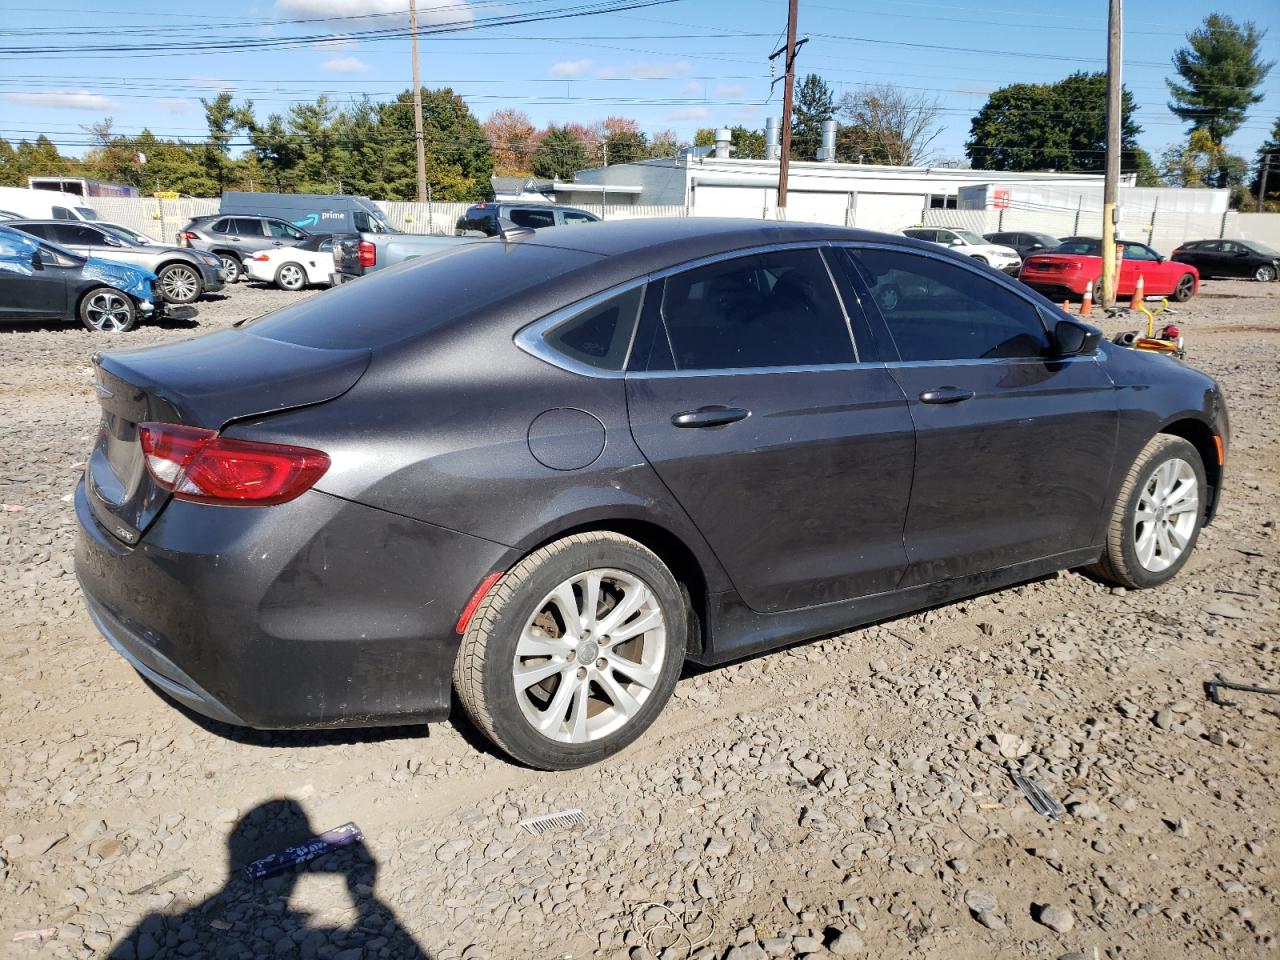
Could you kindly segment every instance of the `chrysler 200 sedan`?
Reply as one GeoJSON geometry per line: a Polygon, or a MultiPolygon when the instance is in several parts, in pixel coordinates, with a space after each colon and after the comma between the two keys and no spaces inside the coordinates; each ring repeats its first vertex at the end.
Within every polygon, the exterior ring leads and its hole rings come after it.
{"type": "Polygon", "coordinates": [[[605,758],[641,735],[666,703],[686,660],[713,665],[1074,566],[1132,588],[1160,586],[1184,566],[1220,498],[1228,416],[1215,381],[1176,360],[1112,345],[1025,286],[932,243],[825,226],[691,219],[599,223],[482,241],[393,269],[229,330],[172,344],[96,357],[102,428],[75,497],[79,526],[76,566],[90,612],[105,637],[148,681],[194,711],[233,724],[282,729],[443,720],[455,694],[477,726],[512,757],[539,768],[570,768],[605,758]]]}

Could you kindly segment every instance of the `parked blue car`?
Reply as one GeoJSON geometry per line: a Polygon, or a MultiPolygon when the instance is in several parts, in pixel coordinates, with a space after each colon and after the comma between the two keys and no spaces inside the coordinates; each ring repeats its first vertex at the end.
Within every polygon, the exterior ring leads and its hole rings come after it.
{"type": "Polygon", "coordinates": [[[0,225],[0,319],[37,320],[79,320],[89,330],[99,332],[123,332],[134,328],[140,320],[156,319],[164,315],[164,303],[156,288],[157,276],[152,272],[132,265],[80,255],[58,245],[0,225]]]}

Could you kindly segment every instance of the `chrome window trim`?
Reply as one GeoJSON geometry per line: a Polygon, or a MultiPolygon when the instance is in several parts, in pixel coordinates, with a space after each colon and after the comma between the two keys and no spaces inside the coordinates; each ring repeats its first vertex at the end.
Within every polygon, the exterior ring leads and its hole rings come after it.
{"type": "Polygon", "coordinates": [[[592,366],[569,356],[551,346],[545,339],[546,335],[557,326],[610,299],[647,284],[650,279],[646,276],[624,282],[563,307],[518,330],[512,339],[515,345],[532,356],[559,368],[575,374],[602,379],[620,379],[625,376],[644,307],[645,295],[641,296],[632,325],[630,336],[620,369],[612,370],[592,366]]]}
{"type": "Polygon", "coordinates": [[[632,371],[627,374],[628,379],[670,379],[679,377],[689,379],[705,377],[712,377],[781,374],[803,374],[872,369],[885,369],[885,363],[878,361],[865,361],[852,363],[764,367],[743,367],[720,369],[698,369],[663,371],[632,371]]]}

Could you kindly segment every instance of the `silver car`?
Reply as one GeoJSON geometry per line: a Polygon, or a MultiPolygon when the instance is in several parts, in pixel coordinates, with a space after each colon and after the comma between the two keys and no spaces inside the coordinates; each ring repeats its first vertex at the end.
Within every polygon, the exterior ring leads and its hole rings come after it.
{"type": "Polygon", "coordinates": [[[216,255],[174,246],[136,244],[119,233],[90,222],[61,220],[16,220],[6,224],[41,239],[51,241],[82,255],[131,264],[151,271],[158,276],[157,288],[166,302],[174,304],[189,304],[205,294],[221,290],[225,284],[221,261],[216,255]]]}

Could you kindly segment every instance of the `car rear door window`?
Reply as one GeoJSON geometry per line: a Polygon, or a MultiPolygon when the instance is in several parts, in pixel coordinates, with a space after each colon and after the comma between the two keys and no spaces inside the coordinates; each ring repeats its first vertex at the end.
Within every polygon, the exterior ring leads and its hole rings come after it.
{"type": "Polygon", "coordinates": [[[266,234],[262,221],[257,218],[236,217],[231,219],[234,233],[243,237],[256,237],[265,236],[266,234]]]}
{"type": "Polygon", "coordinates": [[[210,232],[221,234],[230,234],[234,233],[234,226],[230,218],[223,218],[212,223],[208,228],[210,232]]]}
{"type": "Polygon", "coordinates": [[[596,222],[597,218],[589,214],[573,211],[564,211],[562,215],[564,224],[576,224],[592,222],[596,222]]]}
{"type": "Polygon", "coordinates": [[[515,224],[536,229],[555,226],[555,213],[550,210],[512,209],[509,218],[515,224]]]}
{"type": "Polygon", "coordinates": [[[1045,357],[1050,341],[1038,311],[1030,302],[973,269],[919,254],[877,249],[860,249],[849,252],[881,313],[903,362],[1045,357]]]}
{"type": "Polygon", "coordinates": [[[819,251],[809,249],[776,251],[721,261],[669,276],[666,280],[662,312],[677,370],[717,370],[843,364],[855,361],[854,345],[845,315],[819,251]]]}
{"type": "Polygon", "coordinates": [[[21,227],[22,232],[45,239],[54,239],[52,232],[54,225],[48,224],[32,224],[21,227]]]}

